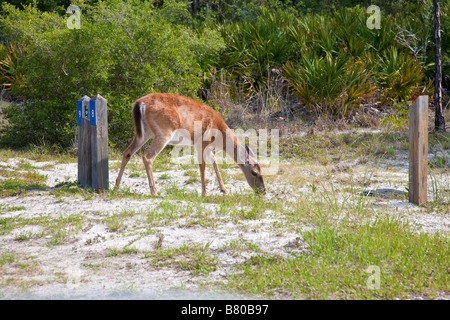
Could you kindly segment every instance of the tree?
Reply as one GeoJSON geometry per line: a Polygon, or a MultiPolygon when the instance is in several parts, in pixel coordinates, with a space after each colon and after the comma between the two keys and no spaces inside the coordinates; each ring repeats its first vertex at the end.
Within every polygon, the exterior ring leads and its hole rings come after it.
{"type": "MultiPolygon", "coordinates": [[[[42,11],[57,11],[59,6],[66,8],[70,5],[71,1],[69,0],[39,0],[41,1],[37,1],[37,8],[42,11]]],[[[21,9],[25,6],[32,4],[34,0],[2,0],[2,4],[7,3],[9,3],[21,9]]]]}
{"type": "Polygon", "coordinates": [[[445,119],[442,113],[442,73],[441,62],[442,58],[441,53],[441,43],[440,28],[439,5],[439,0],[433,0],[434,6],[434,12],[435,26],[434,24],[435,32],[435,91],[434,95],[435,111],[435,131],[445,131],[445,119]]]}

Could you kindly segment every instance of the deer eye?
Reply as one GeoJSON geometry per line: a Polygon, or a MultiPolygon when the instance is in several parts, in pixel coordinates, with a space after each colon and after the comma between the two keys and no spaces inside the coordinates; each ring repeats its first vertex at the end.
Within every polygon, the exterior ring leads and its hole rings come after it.
{"type": "Polygon", "coordinates": [[[253,176],[257,176],[258,174],[255,170],[251,170],[251,173],[253,176]]]}

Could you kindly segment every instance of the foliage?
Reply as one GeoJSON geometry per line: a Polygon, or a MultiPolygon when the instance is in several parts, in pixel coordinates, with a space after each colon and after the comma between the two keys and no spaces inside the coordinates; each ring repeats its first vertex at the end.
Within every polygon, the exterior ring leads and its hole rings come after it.
{"type": "Polygon", "coordinates": [[[450,1],[442,2],[440,9],[441,9],[440,13],[441,21],[441,43],[442,63],[442,67],[443,85],[450,91],[450,1]]]}
{"type": "MultiPolygon", "coordinates": [[[[198,1],[193,15],[197,21],[212,21],[217,22],[220,24],[227,24],[238,23],[246,21],[254,21],[261,15],[261,9],[271,11],[281,11],[293,14],[297,14],[297,7],[292,0],[223,0],[219,1],[215,0],[204,0],[198,1]]],[[[192,5],[192,10],[194,6],[193,1],[189,1],[192,5]]]]}
{"type": "Polygon", "coordinates": [[[267,9],[262,8],[256,20],[246,20],[240,23],[235,23],[223,26],[221,31],[225,41],[226,48],[222,55],[218,68],[224,68],[235,79],[237,83],[254,93],[263,88],[267,85],[268,72],[273,68],[277,68],[287,61],[292,50],[292,42],[289,38],[290,36],[289,27],[293,25],[295,20],[293,15],[279,10],[272,12],[267,9]]]}
{"type": "Polygon", "coordinates": [[[20,8],[35,4],[39,10],[44,11],[55,11],[64,6],[68,6],[69,1],[65,0],[37,0],[39,1],[33,0],[2,0],[3,4],[10,4],[20,8]]]}
{"type": "Polygon", "coordinates": [[[36,145],[47,144],[53,145],[54,149],[58,149],[58,145],[66,146],[70,146],[75,136],[75,127],[67,124],[72,123],[75,116],[73,103],[69,100],[65,101],[52,99],[47,101],[31,100],[19,105],[10,104],[2,110],[4,117],[9,120],[9,124],[1,129],[1,143],[13,147],[19,147],[36,144],[36,145]]]}
{"type": "MultiPolygon", "coordinates": [[[[68,29],[65,18],[55,13],[42,12],[32,5],[20,10],[9,5],[3,7],[6,13],[0,20],[2,30],[11,42],[16,43],[24,48],[18,68],[23,75],[21,82],[12,89],[13,94],[34,101],[23,105],[26,110],[5,112],[10,127],[2,132],[8,134],[23,128],[23,124],[15,121],[25,116],[24,123],[44,122],[56,112],[62,114],[57,117],[66,121],[63,125],[75,129],[75,101],[85,95],[92,96],[99,93],[109,100],[108,106],[111,116],[118,116],[122,119],[110,119],[117,131],[112,132],[112,138],[122,134],[131,122],[130,105],[134,99],[154,91],[171,92],[194,97],[201,84],[201,64],[205,56],[221,47],[222,43],[218,33],[212,30],[199,34],[180,24],[166,20],[170,11],[182,12],[188,10],[177,2],[165,1],[163,9],[155,10],[150,2],[113,0],[107,2],[99,2],[96,6],[83,5],[82,10],[81,29],[68,29]],[[31,112],[36,104],[45,109],[37,115],[31,112]],[[15,117],[13,112],[24,112],[21,116],[15,117]],[[46,119],[36,119],[42,114],[46,119]],[[127,100],[126,110],[122,104],[127,100]],[[65,107],[56,108],[57,104],[65,107]]],[[[26,133],[32,133],[38,130],[40,139],[49,139],[51,143],[66,145],[70,143],[71,135],[54,135],[43,127],[26,133]]]]}
{"type": "Polygon", "coordinates": [[[395,21],[391,16],[383,17],[383,29],[370,29],[366,27],[367,13],[359,6],[352,8],[344,8],[329,14],[308,14],[299,18],[289,11],[278,10],[271,12],[263,8],[255,19],[248,19],[238,23],[226,24],[221,29],[227,48],[222,54],[217,67],[226,71],[230,78],[234,79],[234,86],[243,86],[247,95],[252,96],[269,86],[270,74],[273,70],[281,70],[296,95],[305,103],[319,112],[325,112],[335,116],[344,117],[350,115],[349,110],[359,105],[362,100],[375,92],[381,92],[381,98],[390,104],[391,99],[408,100],[417,93],[425,78],[424,65],[409,56],[408,51],[396,41],[395,28],[395,21]]]}
{"type": "MultiPolygon", "coordinates": [[[[2,3],[0,21],[0,39],[5,43],[0,52],[0,78],[2,83],[12,84],[11,95],[28,101],[22,107],[5,111],[3,115],[9,125],[0,131],[0,141],[20,140],[18,136],[31,138],[30,132],[40,135],[33,139],[68,146],[74,138],[74,102],[84,95],[93,96],[98,93],[108,99],[111,144],[122,145],[128,143],[131,133],[130,105],[134,99],[154,91],[169,92],[208,99],[212,92],[219,92],[217,82],[226,86],[229,96],[251,104],[265,96],[279,106],[288,105],[293,101],[278,101],[283,99],[299,98],[312,109],[337,117],[350,117],[367,98],[381,100],[385,106],[392,106],[397,102],[408,102],[418,94],[432,92],[434,65],[432,0],[370,0],[364,1],[304,0],[300,1],[284,0],[210,0],[193,2],[188,0],[114,0],[108,1],[80,0],[72,2],[82,8],[81,29],[68,29],[64,2],[53,0],[9,0],[2,3]],[[365,25],[369,15],[365,10],[371,3],[381,7],[381,29],[370,29],[365,25]],[[58,117],[63,123],[36,128],[22,135],[6,136],[26,129],[29,124],[45,123],[53,112],[63,112],[58,117]],[[34,108],[44,108],[45,119],[37,119],[27,108],[34,108]],[[45,132],[49,127],[62,128],[59,134],[45,132]],[[293,95],[285,94],[288,85],[293,95]],[[271,100],[273,92],[277,97],[271,100]]],[[[450,87],[450,46],[449,37],[450,1],[442,1],[441,6],[443,87],[450,87]]],[[[228,105],[216,105],[225,115],[228,105]]]]}
{"type": "Polygon", "coordinates": [[[325,57],[318,59],[305,56],[301,59],[300,64],[287,63],[284,69],[284,74],[291,83],[298,95],[308,107],[312,106],[319,112],[327,111],[332,114],[342,116],[346,116],[349,107],[359,104],[360,99],[373,93],[373,86],[369,80],[369,73],[365,65],[362,61],[354,61],[351,59],[343,57],[334,57],[329,53],[325,57]]]}
{"type": "Polygon", "coordinates": [[[392,109],[394,114],[389,115],[382,119],[381,124],[383,126],[394,131],[398,131],[407,128],[409,124],[409,104],[404,102],[400,102],[394,101],[392,109]]]}
{"type": "Polygon", "coordinates": [[[19,83],[22,75],[17,71],[17,65],[18,57],[21,53],[21,49],[15,45],[11,43],[7,44],[0,44],[0,88],[10,89],[13,86],[19,83]]]}
{"type": "Polygon", "coordinates": [[[405,53],[400,51],[395,48],[391,48],[384,53],[380,58],[379,68],[376,72],[376,80],[379,87],[385,90],[385,98],[391,98],[395,100],[408,100],[414,93],[418,94],[419,85],[424,78],[425,75],[419,62],[405,53]]]}

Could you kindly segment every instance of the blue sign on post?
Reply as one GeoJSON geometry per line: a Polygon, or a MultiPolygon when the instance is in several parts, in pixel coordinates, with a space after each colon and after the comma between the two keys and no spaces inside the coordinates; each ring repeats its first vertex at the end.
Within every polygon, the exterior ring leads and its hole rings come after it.
{"type": "Polygon", "coordinates": [[[82,117],[83,119],[82,110],[82,99],[78,100],[77,101],[77,125],[80,126],[82,125],[82,117]]]}
{"type": "Polygon", "coordinates": [[[89,103],[90,122],[91,125],[96,125],[96,107],[95,100],[90,100],[89,103]]]}
{"type": "Polygon", "coordinates": [[[95,190],[108,190],[109,186],[108,151],[108,140],[107,107],[107,101],[98,94],[92,101],[87,95],[77,101],[77,110],[78,136],[78,175],[81,186],[87,188],[92,188],[95,190]]]}

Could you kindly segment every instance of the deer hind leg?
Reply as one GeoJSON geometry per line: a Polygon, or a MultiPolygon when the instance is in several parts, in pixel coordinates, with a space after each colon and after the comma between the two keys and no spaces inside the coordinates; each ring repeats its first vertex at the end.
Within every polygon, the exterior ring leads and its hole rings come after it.
{"type": "Polygon", "coordinates": [[[145,137],[141,137],[140,139],[135,136],[133,140],[129,146],[125,151],[123,157],[123,158],[119,172],[114,189],[116,192],[119,188],[120,183],[126,166],[129,161],[134,153],[138,151],[151,137],[151,135],[146,135],[145,137]]]}
{"type": "Polygon", "coordinates": [[[149,183],[150,191],[152,195],[158,195],[155,184],[153,174],[153,164],[154,160],[158,154],[162,151],[169,141],[171,140],[172,136],[160,136],[156,137],[143,157],[143,161],[146,171],[149,183]]]}
{"type": "Polygon", "coordinates": [[[201,181],[202,189],[202,196],[207,196],[206,187],[205,170],[206,165],[204,161],[202,161],[199,165],[201,181]]]}

